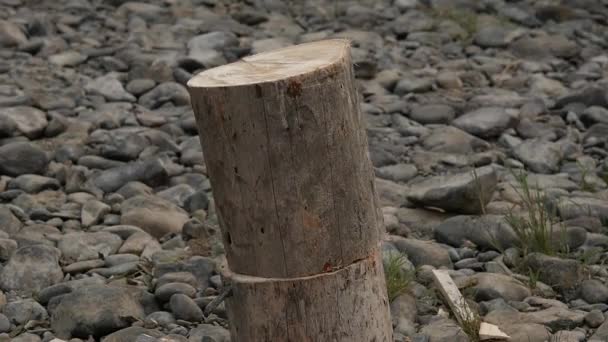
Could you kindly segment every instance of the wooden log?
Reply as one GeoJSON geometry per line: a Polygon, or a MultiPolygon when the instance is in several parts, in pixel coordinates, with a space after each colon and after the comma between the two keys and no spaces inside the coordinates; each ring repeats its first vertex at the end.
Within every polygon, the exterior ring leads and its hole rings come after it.
{"type": "Polygon", "coordinates": [[[329,40],[290,47],[245,58],[238,62],[206,71],[194,77],[188,84],[226,251],[228,282],[232,287],[232,296],[227,299],[232,338],[236,341],[392,341],[392,330],[385,283],[378,247],[383,227],[357,94],[355,87],[349,42],[344,40],[329,40]]]}
{"type": "Polygon", "coordinates": [[[342,342],[363,341],[392,341],[392,327],[389,312],[381,260],[378,253],[361,261],[335,271],[307,277],[287,279],[275,279],[236,275],[231,276],[233,295],[227,299],[227,303],[232,339],[241,342],[256,341],[290,342],[321,341],[342,342]]]}
{"type": "Polygon", "coordinates": [[[343,267],[368,256],[377,246],[383,225],[377,202],[372,169],[353,76],[349,42],[344,40],[329,40],[290,47],[245,58],[238,62],[202,72],[187,82],[198,126],[206,164],[212,187],[230,269],[234,272],[261,277],[303,277],[343,267]]]}

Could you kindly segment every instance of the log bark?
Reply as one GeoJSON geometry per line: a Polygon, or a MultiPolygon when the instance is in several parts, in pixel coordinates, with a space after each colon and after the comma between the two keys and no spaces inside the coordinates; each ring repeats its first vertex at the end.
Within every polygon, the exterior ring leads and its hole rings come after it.
{"type": "Polygon", "coordinates": [[[287,279],[274,279],[237,275],[231,277],[233,295],[227,299],[227,308],[231,325],[231,335],[234,341],[288,341],[293,342],[324,341],[342,341],[346,342],[359,341],[392,341],[392,328],[388,306],[381,259],[376,254],[336,271],[307,277],[287,279]]]}
{"type": "Polygon", "coordinates": [[[206,163],[212,186],[230,268],[234,272],[262,277],[295,277],[311,275],[350,264],[367,256],[377,245],[383,219],[378,210],[371,163],[368,155],[367,140],[360,113],[348,43],[341,40],[329,40],[275,51],[246,58],[242,61],[207,71],[196,76],[188,83],[206,163]]]}
{"type": "Polygon", "coordinates": [[[247,57],[240,61],[203,72],[189,81],[188,85],[223,237],[234,296],[229,301],[233,338],[239,341],[391,341],[392,332],[383,272],[378,256],[379,239],[383,231],[382,216],[379,207],[353,73],[349,42],[344,40],[329,40],[300,45],[247,57]]]}

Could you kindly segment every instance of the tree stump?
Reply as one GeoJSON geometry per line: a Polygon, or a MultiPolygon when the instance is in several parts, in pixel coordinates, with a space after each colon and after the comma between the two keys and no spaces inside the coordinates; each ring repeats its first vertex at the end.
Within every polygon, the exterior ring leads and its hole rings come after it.
{"type": "Polygon", "coordinates": [[[379,248],[383,225],[374,184],[374,178],[354,80],[349,41],[327,40],[295,46],[247,57],[237,62],[202,72],[189,81],[188,85],[223,237],[234,295],[228,299],[232,337],[236,341],[392,341],[392,330],[379,248]]]}

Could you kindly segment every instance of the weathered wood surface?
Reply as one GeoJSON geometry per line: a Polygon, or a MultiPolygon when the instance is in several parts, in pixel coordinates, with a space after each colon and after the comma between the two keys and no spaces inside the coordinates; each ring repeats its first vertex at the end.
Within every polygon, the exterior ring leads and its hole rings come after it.
{"type": "Polygon", "coordinates": [[[379,240],[383,227],[369,154],[354,81],[349,42],[343,39],[305,44],[248,57],[238,62],[203,72],[188,82],[189,89],[225,246],[228,267],[223,270],[232,288],[232,296],[227,299],[233,341],[305,341],[392,341],[392,329],[385,283],[379,252],[379,240]]]}
{"type": "Polygon", "coordinates": [[[509,336],[499,329],[499,327],[495,325],[483,322],[481,322],[479,332],[479,337],[480,341],[500,341],[509,340],[510,338],[509,336]]]}
{"type": "Polygon", "coordinates": [[[461,325],[466,322],[470,322],[475,319],[475,315],[468,305],[465,299],[460,292],[457,286],[446,270],[432,270],[435,283],[438,288],[450,307],[451,311],[461,325]]]}
{"type": "Polygon", "coordinates": [[[392,342],[392,330],[381,260],[378,254],[336,271],[308,277],[288,279],[274,279],[237,275],[232,276],[233,295],[227,299],[227,307],[231,324],[231,333],[233,340],[241,342],[255,341],[292,342],[324,341],[333,342],[351,342],[355,341],[368,342],[392,342]]]}
{"type": "Polygon", "coordinates": [[[212,186],[230,268],[233,272],[261,277],[302,277],[342,267],[368,256],[376,248],[382,227],[382,216],[377,205],[373,173],[368,153],[366,133],[362,122],[352,68],[349,43],[343,40],[328,40],[320,42],[305,44],[248,57],[238,62],[203,72],[188,82],[206,163],[212,186]]]}
{"type": "MultiPolygon", "coordinates": [[[[469,306],[460,291],[457,285],[446,270],[433,270],[432,272],[435,284],[445,299],[449,306],[451,311],[461,326],[469,324],[478,318],[469,306]]],[[[498,326],[484,322],[480,322],[478,334],[481,341],[493,341],[508,340],[511,338],[500,330],[498,326]]]]}

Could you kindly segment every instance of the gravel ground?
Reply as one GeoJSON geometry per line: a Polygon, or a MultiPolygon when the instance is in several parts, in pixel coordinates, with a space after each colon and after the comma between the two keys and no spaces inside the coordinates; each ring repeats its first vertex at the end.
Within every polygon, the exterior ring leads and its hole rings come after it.
{"type": "Polygon", "coordinates": [[[167,341],[229,342],[229,323],[223,303],[212,309],[207,305],[225,290],[216,265],[222,258],[222,245],[209,182],[185,83],[196,73],[256,53],[303,42],[335,37],[350,38],[370,148],[387,234],[383,250],[386,265],[399,256],[400,272],[410,285],[391,302],[395,341],[473,341],[451,316],[432,285],[431,269],[446,268],[484,321],[498,325],[517,342],[608,341],[608,271],[605,262],[608,258],[608,0],[285,0],[156,0],[137,2],[118,0],[0,0],[0,341],[28,342],[47,341],[167,341]]]}

